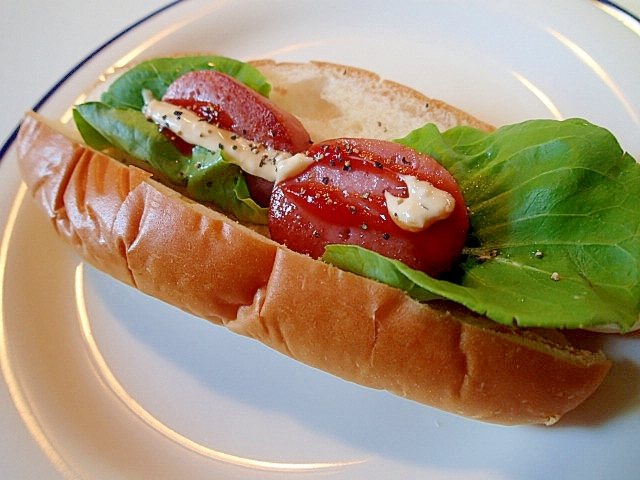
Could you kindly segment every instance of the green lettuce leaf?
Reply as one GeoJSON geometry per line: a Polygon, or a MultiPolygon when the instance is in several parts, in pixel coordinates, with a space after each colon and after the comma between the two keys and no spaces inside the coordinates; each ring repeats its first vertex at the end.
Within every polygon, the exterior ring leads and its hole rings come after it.
{"type": "Polygon", "coordinates": [[[119,108],[131,108],[139,111],[143,105],[142,91],[146,89],[152,91],[155,98],[161,99],[168,87],[175,79],[184,74],[192,71],[212,69],[229,75],[265,96],[269,95],[271,87],[262,74],[251,65],[229,58],[217,56],[190,56],[186,57],[175,57],[157,58],[142,62],[118,77],[101,97],[101,101],[108,105],[119,108]]]}
{"type": "Polygon", "coordinates": [[[470,211],[471,233],[465,253],[447,281],[434,279],[401,264],[355,247],[333,246],[328,248],[325,259],[345,269],[381,280],[391,278],[416,298],[427,301],[431,295],[453,300],[500,323],[532,326],[578,328],[616,323],[623,332],[638,321],[640,307],[640,166],[624,151],[610,132],[578,118],[565,121],[535,120],[501,128],[491,133],[484,133],[469,127],[459,127],[440,133],[434,125],[426,125],[399,141],[439,160],[456,178],[463,192],[470,211]]]}
{"type": "Polygon", "coordinates": [[[192,156],[184,156],[168,138],[159,132],[156,125],[148,121],[140,111],[128,108],[115,108],[100,102],[90,102],[76,106],[73,113],[76,124],[85,142],[97,150],[115,149],[132,163],[144,162],[150,166],[155,178],[162,182],[182,187],[185,194],[194,200],[206,204],[212,204],[241,220],[266,225],[267,217],[267,210],[259,206],[250,198],[247,184],[241,168],[225,161],[221,155],[199,147],[194,148],[192,156]]]}
{"type": "Polygon", "coordinates": [[[259,206],[251,197],[243,172],[239,166],[226,162],[222,153],[218,152],[213,153],[203,147],[195,147],[186,174],[188,179],[187,188],[187,196],[203,203],[212,203],[225,212],[231,212],[237,218],[243,221],[258,224],[267,224],[268,209],[259,206]]]}

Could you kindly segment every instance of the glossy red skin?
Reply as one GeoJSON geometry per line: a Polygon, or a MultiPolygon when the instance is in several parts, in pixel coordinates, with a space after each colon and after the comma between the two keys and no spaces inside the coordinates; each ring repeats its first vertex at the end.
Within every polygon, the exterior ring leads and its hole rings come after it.
{"type": "MultiPolygon", "coordinates": [[[[188,73],[179,77],[169,86],[162,99],[179,107],[189,109],[209,122],[243,137],[278,150],[294,153],[305,151],[311,143],[308,132],[297,118],[271,101],[230,76],[213,70],[203,70],[188,73]]],[[[252,196],[259,204],[268,205],[273,184],[260,178],[246,175],[252,196]]],[[[170,132],[166,134],[172,139],[184,154],[190,154],[192,146],[178,138],[170,132]]]]}
{"type": "Polygon", "coordinates": [[[403,262],[434,277],[446,271],[459,256],[467,238],[468,219],[465,201],[454,177],[435,160],[410,148],[393,142],[361,139],[336,139],[314,145],[306,153],[317,160],[300,175],[284,181],[275,186],[271,199],[269,227],[272,238],[294,250],[317,258],[322,257],[326,244],[356,244],[403,262]],[[455,200],[455,208],[450,216],[419,232],[410,232],[397,226],[389,216],[383,191],[388,191],[395,196],[407,196],[406,184],[399,178],[400,174],[416,176],[451,194],[455,200]]]}

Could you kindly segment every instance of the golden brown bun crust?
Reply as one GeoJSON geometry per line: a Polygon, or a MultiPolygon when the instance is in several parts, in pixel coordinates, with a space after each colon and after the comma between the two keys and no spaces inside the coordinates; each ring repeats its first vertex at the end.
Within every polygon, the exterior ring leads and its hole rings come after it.
{"type": "Polygon", "coordinates": [[[38,115],[26,114],[17,142],[20,167],[26,184],[57,230],[87,262],[150,295],[257,340],[304,363],[365,386],[382,389],[460,415],[503,424],[551,423],[595,392],[610,368],[610,362],[600,353],[572,349],[561,340],[553,343],[532,332],[501,327],[452,304],[427,305],[418,303],[397,289],[357,276],[296,253],[214,211],[194,203],[149,178],[145,172],[124,165],[79,143],[74,137],[38,115]]]}

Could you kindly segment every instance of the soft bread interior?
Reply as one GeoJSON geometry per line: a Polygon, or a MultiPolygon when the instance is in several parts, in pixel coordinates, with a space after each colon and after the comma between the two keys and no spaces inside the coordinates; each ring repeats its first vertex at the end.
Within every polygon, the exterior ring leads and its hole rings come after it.
{"type": "Polygon", "coordinates": [[[456,108],[438,100],[432,99],[406,86],[384,79],[373,73],[357,68],[321,62],[297,63],[278,63],[268,60],[252,62],[274,87],[270,96],[272,100],[299,118],[315,141],[347,136],[391,140],[403,137],[413,130],[431,122],[435,124],[442,130],[463,124],[470,125],[489,132],[493,127],[456,108]]]}

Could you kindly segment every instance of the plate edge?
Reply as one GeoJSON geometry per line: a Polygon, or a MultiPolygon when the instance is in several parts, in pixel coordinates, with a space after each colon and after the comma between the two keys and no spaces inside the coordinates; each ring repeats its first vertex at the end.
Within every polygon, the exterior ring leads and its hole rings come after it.
{"type": "MultiPolygon", "coordinates": [[[[97,55],[124,35],[163,12],[184,1],[185,0],[173,0],[173,1],[141,18],[119,32],[107,40],[101,45],[91,52],[71,69],[40,98],[31,109],[37,112],[47,100],[51,97],[61,88],[63,84],[88,62],[97,55]]],[[[14,129],[0,149],[0,164],[15,141],[20,127],[20,122],[14,129]]]]}

